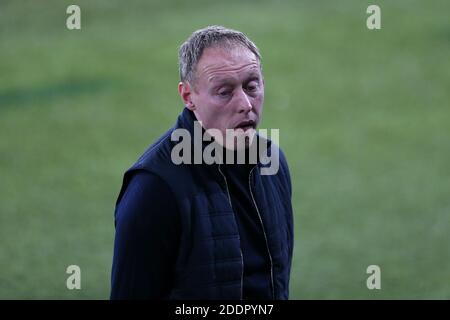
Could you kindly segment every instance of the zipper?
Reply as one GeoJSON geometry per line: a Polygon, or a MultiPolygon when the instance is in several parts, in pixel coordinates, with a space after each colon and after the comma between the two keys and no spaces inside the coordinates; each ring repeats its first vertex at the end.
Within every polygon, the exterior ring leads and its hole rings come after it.
{"type": "MultiPolygon", "coordinates": [[[[230,204],[230,206],[234,215],[234,210],[232,204],[229,190],[226,177],[222,172],[220,166],[220,164],[218,164],[218,169],[223,178],[225,182],[225,185],[228,197],[228,200],[230,204]]],[[[240,300],[243,300],[243,283],[244,267],[244,263],[242,250],[240,247],[241,263],[242,267],[241,278],[241,290],[240,294],[241,294],[240,300]]]]}
{"type": "Polygon", "coordinates": [[[253,170],[258,166],[254,166],[256,167],[252,168],[249,174],[249,188],[252,199],[258,215],[259,219],[261,223],[262,229],[266,243],[266,247],[268,252],[270,263],[270,272],[271,278],[272,292],[272,296],[275,301],[274,283],[273,276],[273,264],[272,257],[270,251],[266,234],[263,222],[257,205],[254,197],[253,194],[251,186],[251,178],[253,170]]]}

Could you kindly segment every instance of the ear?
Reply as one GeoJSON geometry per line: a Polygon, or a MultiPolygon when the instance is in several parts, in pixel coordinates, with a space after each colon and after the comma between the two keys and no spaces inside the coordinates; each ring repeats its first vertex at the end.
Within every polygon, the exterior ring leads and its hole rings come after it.
{"type": "Polygon", "coordinates": [[[189,110],[193,111],[195,110],[195,106],[192,101],[191,96],[191,88],[190,84],[186,81],[181,81],[183,82],[179,82],[178,87],[178,91],[185,105],[189,110]]]}

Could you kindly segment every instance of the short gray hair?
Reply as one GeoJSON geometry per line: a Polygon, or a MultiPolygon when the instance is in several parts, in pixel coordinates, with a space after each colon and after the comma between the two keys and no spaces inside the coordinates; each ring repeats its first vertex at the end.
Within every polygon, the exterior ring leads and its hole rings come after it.
{"type": "Polygon", "coordinates": [[[222,26],[208,26],[208,27],[195,31],[181,46],[179,50],[179,71],[181,81],[187,81],[191,83],[194,81],[194,75],[197,64],[200,59],[203,52],[206,48],[218,46],[229,48],[233,48],[237,46],[241,46],[248,49],[255,54],[259,62],[261,62],[261,58],[258,47],[242,32],[226,28],[222,26]]]}

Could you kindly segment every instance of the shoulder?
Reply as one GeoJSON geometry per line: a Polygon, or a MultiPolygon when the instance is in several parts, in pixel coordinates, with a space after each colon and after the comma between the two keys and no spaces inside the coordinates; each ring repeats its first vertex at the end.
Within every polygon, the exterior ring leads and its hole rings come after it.
{"type": "Polygon", "coordinates": [[[276,181],[280,188],[282,188],[283,192],[288,195],[292,195],[292,188],[289,168],[287,160],[285,154],[281,148],[277,144],[270,140],[270,147],[267,151],[267,158],[263,159],[265,164],[261,167],[261,174],[269,179],[269,180],[276,181]]]}
{"type": "Polygon", "coordinates": [[[173,204],[174,194],[167,183],[157,175],[143,170],[136,170],[130,176],[125,188],[123,190],[118,201],[116,213],[116,218],[121,218],[119,213],[130,212],[136,214],[143,212],[148,212],[160,207],[167,207],[173,204]]]}
{"type": "MultiPolygon", "coordinates": [[[[122,184],[116,203],[118,205],[131,183],[135,176],[138,176],[135,181],[138,181],[140,186],[145,185],[145,188],[140,188],[146,190],[162,188],[164,190],[169,190],[178,198],[183,197],[183,191],[189,192],[189,181],[193,181],[193,174],[191,166],[185,165],[178,165],[173,162],[171,158],[172,149],[175,143],[171,139],[171,134],[175,128],[171,128],[147,148],[134,164],[124,173],[122,184]]],[[[136,183],[134,183],[133,188],[137,188],[136,183]]]]}
{"type": "Polygon", "coordinates": [[[287,186],[289,191],[289,195],[292,196],[292,186],[289,168],[288,163],[286,157],[284,153],[280,147],[279,151],[280,157],[280,172],[287,186]]]}
{"type": "Polygon", "coordinates": [[[168,160],[170,160],[172,144],[171,137],[174,128],[172,128],[167,131],[147,148],[130,169],[147,169],[154,165],[167,163],[168,160]]]}
{"type": "Polygon", "coordinates": [[[261,167],[265,175],[271,175],[279,177],[285,176],[287,179],[289,176],[289,169],[287,160],[285,154],[278,144],[271,140],[263,136],[258,136],[259,141],[258,142],[260,150],[259,149],[261,167]]]}
{"type": "Polygon", "coordinates": [[[161,175],[163,166],[170,162],[168,159],[170,159],[170,136],[173,128],[171,128],[148,147],[133,165],[127,170],[125,172],[123,176],[122,186],[117,199],[116,205],[118,205],[126,193],[132,192],[138,194],[145,192],[147,193],[151,190],[155,188],[157,189],[167,185],[161,175]]]}
{"type": "Polygon", "coordinates": [[[277,146],[279,150],[279,157],[280,167],[283,175],[290,176],[289,168],[287,159],[285,155],[285,154],[282,149],[277,146]]]}

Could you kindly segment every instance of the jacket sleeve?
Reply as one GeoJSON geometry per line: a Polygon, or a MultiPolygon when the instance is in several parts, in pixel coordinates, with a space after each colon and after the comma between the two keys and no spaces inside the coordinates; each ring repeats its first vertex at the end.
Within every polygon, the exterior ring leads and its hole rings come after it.
{"type": "Polygon", "coordinates": [[[289,274],[291,269],[293,256],[294,238],[294,218],[292,206],[292,186],[289,168],[286,158],[284,154],[280,148],[280,162],[284,177],[285,177],[286,185],[288,192],[287,191],[288,197],[288,208],[287,213],[288,231],[289,237],[288,236],[289,259],[289,266],[288,270],[289,274]]]}
{"type": "Polygon", "coordinates": [[[115,214],[115,223],[116,229],[114,245],[114,252],[111,279],[111,299],[163,299],[168,298],[172,285],[180,232],[180,227],[176,202],[173,194],[168,185],[157,175],[143,171],[137,171],[132,176],[117,202],[115,214]]]}

